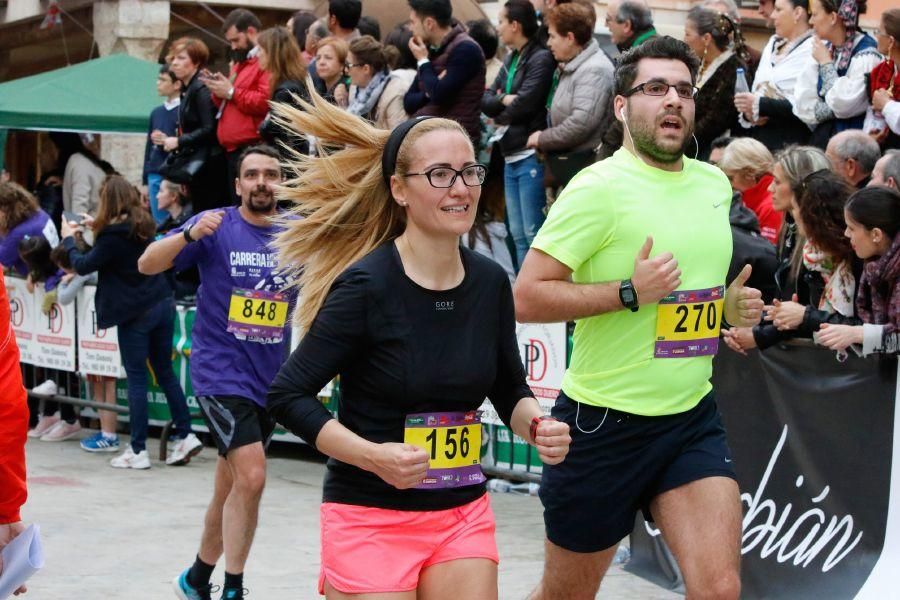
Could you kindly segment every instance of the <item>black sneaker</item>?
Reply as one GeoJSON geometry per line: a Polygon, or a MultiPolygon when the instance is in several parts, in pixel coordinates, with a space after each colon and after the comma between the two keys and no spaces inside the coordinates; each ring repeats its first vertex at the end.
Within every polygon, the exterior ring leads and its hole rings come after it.
{"type": "Polygon", "coordinates": [[[245,588],[228,588],[223,590],[223,593],[220,600],[244,600],[245,595],[249,594],[249,590],[245,588]]]}

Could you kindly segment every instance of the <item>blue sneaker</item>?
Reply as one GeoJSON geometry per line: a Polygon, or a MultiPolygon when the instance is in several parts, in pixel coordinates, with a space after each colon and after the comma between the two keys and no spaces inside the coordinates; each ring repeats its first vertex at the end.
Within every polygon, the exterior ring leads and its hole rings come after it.
{"type": "Polygon", "coordinates": [[[246,594],[250,593],[246,588],[242,589],[234,588],[228,588],[223,590],[223,595],[221,596],[221,600],[244,600],[246,594]]]}
{"type": "Polygon", "coordinates": [[[119,437],[110,438],[104,435],[102,431],[80,441],[80,445],[83,450],[90,452],[117,452],[119,449],[119,437]]]}
{"type": "Polygon", "coordinates": [[[201,588],[194,588],[188,582],[187,576],[190,571],[190,567],[186,569],[173,580],[173,588],[177,597],[181,600],[212,600],[211,593],[218,591],[218,587],[209,584],[201,588]]]}

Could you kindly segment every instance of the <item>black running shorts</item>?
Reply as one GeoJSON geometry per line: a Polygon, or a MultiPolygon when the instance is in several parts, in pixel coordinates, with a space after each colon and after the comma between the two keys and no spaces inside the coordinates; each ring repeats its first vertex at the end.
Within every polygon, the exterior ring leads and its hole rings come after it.
{"type": "Polygon", "coordinates": [[[229,451],[240,447],[262,441],[264,448],[268,445],[276,424],[269,416],[266,410],[251,400],[243,397],[218,395],[216,396],[198,396],[197,400],[201,408],[204,420],[215,442],[220,456],[227,457],[229,451]]]}
{"type": "Polygon", "coordinates": [[[699,479],[720,476],[736,479],[724,430],[712,391],[692,409],[681,414],[647,417],[578,403],[561,393],[551,413],[556,418],[569,424],[572,441],[569,453],[560,465],[544,466],[540,491],[548,540],[573,552],[595,552],[612,547],[632,531],[638,509],[642,510],[647,520],[653,521],[648,504],[657,495],[699,479]]]}

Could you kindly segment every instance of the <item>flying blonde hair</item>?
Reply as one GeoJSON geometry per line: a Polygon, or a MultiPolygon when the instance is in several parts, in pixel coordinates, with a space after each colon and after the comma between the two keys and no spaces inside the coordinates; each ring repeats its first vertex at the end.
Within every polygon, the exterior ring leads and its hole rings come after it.
{"type": "MultiPolygon", "coordinates": [[[[307,78],[312,103],[297,99],[301,109],[285,104],[275,106],[276,121],[296,134],[315,136],[318,146],[318,156],[308,156],[293,151],[287,165],[294,176],[280,187],[277,194],[279,199],[290,201],[294,205],[277,220],[282,228],[272,241],[278,255],[278,264],[301,294],[293,321],[304,333],[308,330],[336,279],[343,271],[378,247],[402,234],[406,226],[406,212],[392,197],[382,175],[382,155],[391,132],[376,128],[369,122],[329,103],[315,92],[311,81],[307,78]]],[[[416,140],[428,133],[440,130],[457,132],[469,139],[461,125],[449,119],[430,118],[411,129],[399,149],[395,172],[400,177],[409,171],[416,140]]]]}

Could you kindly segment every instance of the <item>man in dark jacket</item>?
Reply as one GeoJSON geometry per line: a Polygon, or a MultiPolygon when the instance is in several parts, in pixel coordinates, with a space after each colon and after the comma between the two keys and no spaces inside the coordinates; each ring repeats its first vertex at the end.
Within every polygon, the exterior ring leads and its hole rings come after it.
{"type": "Polygon", "coordinates": [[[485,88],[485,59],[480,46],[466,34],[462,24],[452,25],[452,7],[449,0],[408,0],[411,8],[410,20],[414,36],[410,41],[409,47],[417,62],[417,74],[404,98],[404,107],[407,113],[413,116],[439,116],[454,119],[463,125],[476,147],[480,136],[481,99],[485,88]]]}

